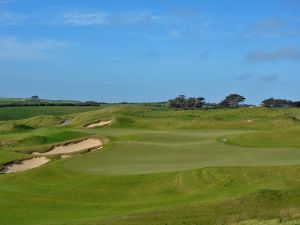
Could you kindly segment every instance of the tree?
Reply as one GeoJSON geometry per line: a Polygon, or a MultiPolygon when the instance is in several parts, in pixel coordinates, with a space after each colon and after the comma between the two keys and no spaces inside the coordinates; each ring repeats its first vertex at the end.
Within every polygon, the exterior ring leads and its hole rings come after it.
{"type": "Polygon", "coordinates": [[[185,104],[186,108],[189,108],[190,109],[195,107],[196,102],[196,98],[192,97],[187,99],[185,104]]]}
{"type": "Polygon", "coordinates": [[[300,103],[298,102],[293,102],[289,100],[282,99],[278,99],[270,98],[268,99],[264,99],[266,100],[262,101],[261,105],[265,107],[272,108],[281,108],[294,107],[298,107],[296,106],[300,103]]]}
{"type": "Polygon", "coordinates": [[[263,100],[261,104],[263,107],[272,108],[276,105],[275,104],[274,98],[271,98],[263,100]]]}
{"type": "Polygon", "coordinates": [[[85,106],[100,106],[100,103],[93,101],[87,101],[83,103],[85,106]]]}
{"type": "Polygon", "coordinates": [[[205,99],[203,97],[199,97],[195,98],[195,97],[186,98],[186,96],[184,95],[180,95],[174,99],[169,100],[169,105],[170,107],[186,109],[198,109],[202,107],[205,99]]]}
{"type": "Polygon", "coordinates": [[[300,108],[300,101],[295,101],[294,103],[293,101],[293,106],[299,108],[300,108]]]}
{"type": "Polygon", "coordinates": [[[39,97],[36,95],[35,95],[31,97],[31,100],[34,101],[39,101],[39,97]]]}
{"type": "Polygon", "coordinates": [[[201,108],[202,108],[202,107],[205,102],[204,103],[205,98],[201,97],[197,97],[196,100],[194,107],[198,109],[201,108]]]}
{"type": "Polygon", "coordinates": [[[230,107],[234,108],[239,106],[240,103],[245,101],[245,97],[242,96],[237,94],[231,94],[227,96],[219,105],[225,107],[230,107]]]}
{"type": "Polygon", "coordinates": [[[186,102],[186,96],[184,95],[180,95],[174,99],[170,100],[169,99],[169,104],[171,107],[180,108],[185,108],[186,102]]]}

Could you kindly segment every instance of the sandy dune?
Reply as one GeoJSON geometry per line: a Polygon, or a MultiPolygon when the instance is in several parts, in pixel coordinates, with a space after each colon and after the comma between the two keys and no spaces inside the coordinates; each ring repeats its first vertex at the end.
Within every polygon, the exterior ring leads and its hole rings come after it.
{"type": "Polygon", "coordinates": [[[94,123],[92,123],[86,126],[88,128],[99,127],[103,126],[107,126],[111,124],[112,122],[112,120],[104,120],[106,121],[101,121],[94,123]]]}
{"type": "Polygon", "coordinates": [[[5,173],[12,173],[19,172],[35,168],[47,163],[51,160],[45,157],[37,157],[39,158],[34,158],[22,161],[20,164],[12,164],[6,165],[4,169],[0,172],[5,173]]]}
{"type": "Polygon", "coordinates": [[[101,147],[102,147],[103,143],[100,139],[96,138],[89,138],[79,142],[66,144],[67,145],[60,145],[55,147],[49,151],[44,153],[42,153],[34,152],[33,155],[45,155],[43,156],[50,155],[55,155],[66,154],[83,151],[85,150],[98,148],[101,147]]]}

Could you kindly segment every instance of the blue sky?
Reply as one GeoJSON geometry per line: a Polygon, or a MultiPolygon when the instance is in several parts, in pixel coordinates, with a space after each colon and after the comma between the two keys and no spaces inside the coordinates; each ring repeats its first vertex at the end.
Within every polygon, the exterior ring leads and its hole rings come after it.
{"type": "Polygon", "coordinates": [[[257,104],[266,97],[276,97],[300,100],[299,88],[300,78],[300,0],[255,0],[251,1],[229,0],[163,0],[32,0],[0,0],[0,97],[27,97],[36,94],[43,98],[90,100],[113,102],[126,101],[164,101],[180,94],[205,97],[207,102],[220,102],[225,95],[232,93],[239,93],[247,97],[247,102],[257,104]]]}

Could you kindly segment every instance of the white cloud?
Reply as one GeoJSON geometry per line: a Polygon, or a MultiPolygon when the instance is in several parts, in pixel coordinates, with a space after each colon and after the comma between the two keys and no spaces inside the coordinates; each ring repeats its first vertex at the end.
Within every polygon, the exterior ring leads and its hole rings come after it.
{"type": "Polygon", "coordinates": [[[16,1],[17,0],[0,0],[0,4],[8,4],[16,1]]]}
{"type": "Polygon", "coordinates": [[[167,40],[170,38],[166,35],[156,34],[151,34],[145,33],[144,36],[146,39],[158,41],[167,40]]]}
{"type": "Polygon", "coordinates": [[[9,11],[0,11],[0,25],[11,25],[24,24],[28,18],[27,16],[22,14],[16,13],[9,11]]]}
{"type": "Polygon", "coordinates": [[[101,25],[105,25],[109,23],[109,14],[100,12],[85,12],[73,11],[71,12],[66,12],[63,17],[63,21],[66,25],[77,26],[82,26],[101,25]]]}
{"type": "Polygon", "coordinates": [[[122,24],[135,24],[146,25],[150,25],[154,23],[155,22],[159,21],[162,17],[158,15],[154,15],[154,14],[148,11],[138,11],[136,12],[126,12],[116,16],[119,20],[117,23],[122,24]]]}
{"type": "Polygon", "coordinates": [[[44,25],[67,26],[120,26],[135,25],[148,26],[152,24],[161,20],[162,16],[157,15],[150,11],[137,11],[119,12],[115,12],[96,10],[73,10],[65,9],[60,11],[54,12],[48,12],[44,13],[34,12],[30,14],[24,14],[13,11],[5,10],[1,9],[0,12],[0,25],[44,25]]]}
{"type": "Polygon", "coordinates": [[[9,60],[27,61],[30,60],[43,60],[52,58],[54,53],[62,49],[70,46],[70,43],[64,42],[48,39],[43,39],[43,40],[27,42],[21,41],[14,37],[0,37],[0,59],[9,60]]]}
{"type": "Polygon", "coordinates": [[[150,25],[156,21],[158,21],[161,17],[150,12],[146,11],[121,12],[119,13],[115,12],[93,11],[94,10],[87,11],[83,11],[78,10],[74,11],[65,11],[62,17],[60,22],[58,18],[58,23],[63,25],[80,26],[113,26],[136,25],[150,25]]]}

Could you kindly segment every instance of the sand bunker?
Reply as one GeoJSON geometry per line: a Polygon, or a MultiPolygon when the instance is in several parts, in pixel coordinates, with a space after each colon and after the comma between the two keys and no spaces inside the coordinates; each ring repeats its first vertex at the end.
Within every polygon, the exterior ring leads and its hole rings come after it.
{"type": "Polygon", "coordinates": [[[90,138],[74,143],[69,143],[64,145],[60,145],[55,147],[49,151],[44,153],[42,153],[34,152],[33,155],[44,155],[42,156],[51,155],[55,155],[68,154],[82,151],[99,148],[102,147],[103,143],[100,139],[96,138],[90,138]]]}
{"type": "Polygon", "coordinates": [[[6,165],[2,171],[0,172],[5,173],[12,173],[19,172],[35,168],[45,164],[49,162],[51,160],[45,157],[37,157],[39,158],[34,158],[26,160],[21,161],[21,163],[17,164],[18,163],[10,164],[6,165]]]}
{"type": "Polygon", "coordinates": [[[91,128],[98,127],[107,126],[111,124],[112,122],[112,120],[106,120],[104,121],[105,120],[101,121],[89,124],[90,125],[84,126],[87,128],[91,128]]]}
{"type": "Polygon", "coordinates": [[[72,121],[67,119],[63,121],[62,121],[60,125],[61,126],[66,126],[70,124],[71,124],[72,121]]]}

